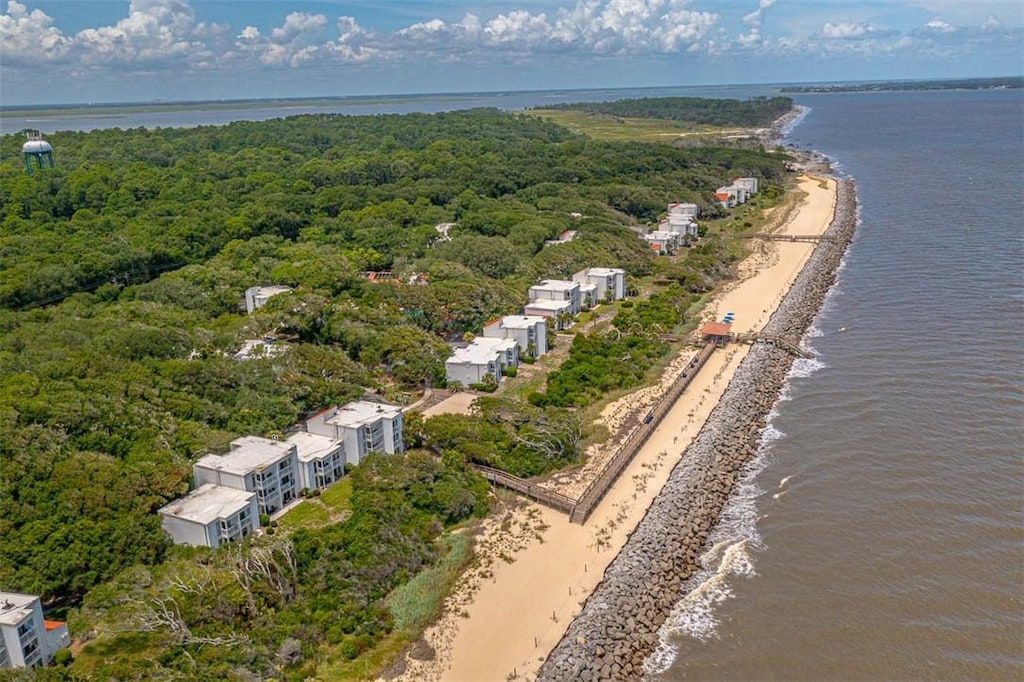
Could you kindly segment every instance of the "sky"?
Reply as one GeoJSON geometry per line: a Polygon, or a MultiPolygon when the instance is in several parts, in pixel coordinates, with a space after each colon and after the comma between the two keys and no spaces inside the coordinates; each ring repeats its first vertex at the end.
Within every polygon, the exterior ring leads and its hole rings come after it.
{"type": "Polygon", "coordinates": [[[1004,76],[1024,74],[1024,2],[1017,0],[0,0],[0,105],[122,102],[525,90],[1004,76]]]}

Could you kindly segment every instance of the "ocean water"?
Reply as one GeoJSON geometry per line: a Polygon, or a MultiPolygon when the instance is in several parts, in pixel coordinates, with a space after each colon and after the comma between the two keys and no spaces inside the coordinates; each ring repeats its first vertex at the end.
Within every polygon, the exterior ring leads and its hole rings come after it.
{"type": "Polygon", "coordinates": [[[193,127],[207,125],[224,125],[234,121],[256,121],[304,114],[327,113],[354,115],[429,113],[485,107],[513,110],[541,107],[549,103],[599,101],[648,97],[694,97],[746,99],[752,97],[777,95],[782,85],[723,85],[621,89],[554,90],[349,97],[314,101],[293,100],[252,103],[232,107],[230,102],[213,107],[198,105],[176,105],[173,110],[142,110],[127,108],[111,110],[109,106],[99,105],[101,111],[79,108],[64,108],[42,115],[21,109],[0,108],[0,134],[13,134],[27,128],[35,129],[45,134],[57,131],[82,131],[113,128],[193,127]]]}
{"type": "Polygon", "coordinates": [[[812,111],[790,133],[791,144],[828,153],[858,184],[861,223],[833,289],[804,343],[817,357],[796,364],[753,463],[690,596],[676,607],[658,653],[649,662],[651,680],[872,680],[917,679],[1024,680],[1024,202],[1024,93],[1017,91],[819,94],[797,98],[812,111]]]}

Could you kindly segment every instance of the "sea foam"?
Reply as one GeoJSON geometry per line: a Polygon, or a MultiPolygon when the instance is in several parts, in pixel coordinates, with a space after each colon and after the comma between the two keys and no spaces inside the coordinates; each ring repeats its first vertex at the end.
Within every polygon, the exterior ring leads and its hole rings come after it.
{"type": "MultiPolygon", "coordinates": [[[[767,448],[762,445],[757,454],[741,471],[741,477],[720,518],[718,524],[709,537],[710,548],[699,558],[701,569],[681,586],[681,591],[685,596],[673,609],[659,631],[659,641],[654,652],[644,661],[644,669],[649,674],[657,674],[667,669],[678,655],[679,637],[689,637],[703,642],[717,636],[720,622],[715,606],[735,595],[729,581],[731,576],[749,577],[756,575],[752,552],[764,548],[756,523],[759,517],[756,502],[765,492],[754,480],[768,463],[767,448]]],[[[775,437],[782,437],[782,432],[774,430],[775,437]]],[[[766,433],[774,427],[765,428],[766,433]]]]}

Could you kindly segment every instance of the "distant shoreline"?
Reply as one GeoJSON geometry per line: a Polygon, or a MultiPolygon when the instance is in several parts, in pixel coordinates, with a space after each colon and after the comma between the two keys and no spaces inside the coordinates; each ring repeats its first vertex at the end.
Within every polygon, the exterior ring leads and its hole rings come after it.
{"type": "Polygon", "coordinates": [[[1024,88],[1024,77],[1014,77],[985,78],[969,79],[941,80],[889,81],[854,83],[817,84],[813,85],[788,85],[781,88],[782,94],[811,94],[836,93],[915,91],[1020,89],[1024,88]]]}
{"type": "Polygon", "coordinates": [[[0,105],[0,118],[32,116],[46,117],[112,113],[116,114],[216,110],[242,110],[272,108],[307,108],[338,105],[371,106],[386,103],[401,103],[427,98],[436,100],[457,101],[506,95],[550,94],[609,93],[644,91],[674,91],[684,89],[704,90],[748,88],[770,88],[781,94],[796,93],[858,92],[912,90],[1024,88],[1024,77],[1011,76],[973,79],[911,80],[866,82],[812,83],[770,83],[711,85],[680,85],[598,88],[557,88],[533,90],[514,90],[350,95],[162,101],[44,104],[0,105]]]}

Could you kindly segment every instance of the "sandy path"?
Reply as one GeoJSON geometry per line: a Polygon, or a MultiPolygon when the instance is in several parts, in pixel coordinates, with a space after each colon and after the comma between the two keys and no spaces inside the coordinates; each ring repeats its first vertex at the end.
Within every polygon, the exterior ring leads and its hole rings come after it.
{"type": "MultiPolygon", "coordinates": [[[[527,505],[523,511],[491,520],[480,547],[481,566],[467,573],[452,595],[446,615],[425,633],[425,640],[436,652],[432,661],[409,660],[402,679],[411,681],[442,680],[478,682],[531,679],[548,653],[562,637],[568,625],[665,482],[670,471],[711,412],[746,352],[747,346],[734,345],[715,353],[592,515],[586,526],[570,525],[566,516],[536,505],[527,505]],[[503,549],[515,538],[511,552],[503,549]],[[494,551],[505,557],[494,561],[494,551]]],[[[783,297],[813,249],[812,243],[766,242],[740,266],[741,280],[724,290],[707,308],[707,315],[720,318],[727,310],[735,313],[734,332],[759,331],[783,297]]],[[[794,234],[821,234],[831,222],[836,183],[803,177],[798,186],[807,193],[790,221],[779,231],[794,234]]]]}

